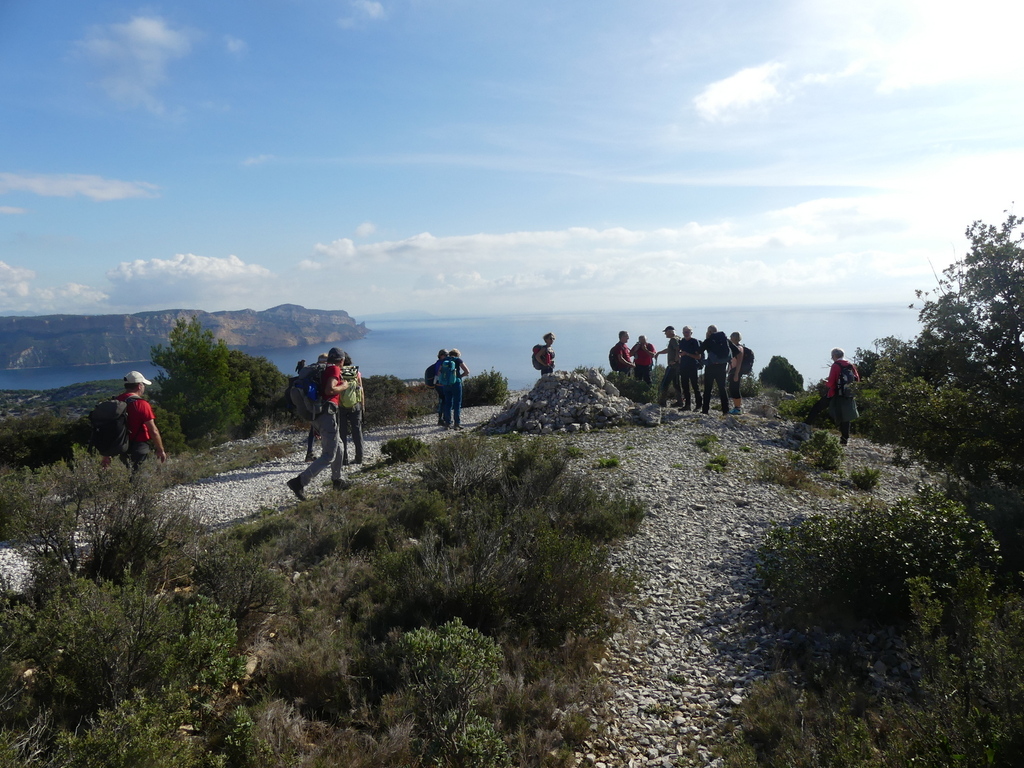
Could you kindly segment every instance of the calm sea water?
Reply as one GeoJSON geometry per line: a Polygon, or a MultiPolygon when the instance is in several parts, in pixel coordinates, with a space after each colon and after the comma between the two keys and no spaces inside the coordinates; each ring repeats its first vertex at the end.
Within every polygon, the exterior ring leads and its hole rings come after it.
{"type": "MultiPolygon", "coordinates": [[[[532,348],[548,330],[556,333],[556,361],[558,369],[571,369],[582,365],[607,367],[607,352],[617,340],[617,331],[628,330],[632,345],[642,333],[659,349],[665,348],[664,326],[672,324],[680,335],[683,324],[693,327],[696,338],[701,338],[710,323],[729,333],[738,331],[756,354],[755,372],[760,370],[775,355],[782,355],[802,373],[807,384],[826,376],[832,347],[843,347],[851,357],[856,347],[872,348],[874,340],[891,335],[910,340],[920,331],[916,311],[903,306],[873,305],[852,307],[750,308],[645,311],[581,314],[553,313],[497,317],[368,321],[369,336],[343,345],[365,375],[390,374],[405,379],[419,378],[440,348],[458,347],[472,374],[493,368],[504,374],[513,389],[530,388],[538,375],[529,362],[532,348]]],[[[37,369],[22,371],[0,371],[0,389],[49,389],[90,380],[119,378],[133,368],[152,378],[158,372],[148,361],[128,364],[37,369]]],[[[284,373],[291,373],[299,359],[313,360],[330,345],[254,351],[271,359],[284,373]]]]}

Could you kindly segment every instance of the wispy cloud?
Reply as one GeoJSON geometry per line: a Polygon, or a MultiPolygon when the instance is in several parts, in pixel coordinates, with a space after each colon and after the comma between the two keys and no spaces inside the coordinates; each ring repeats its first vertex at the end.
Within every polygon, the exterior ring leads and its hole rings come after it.
{"type": "Polygon", "coordinates": [[[375,233],[377,229],[376,225],[368,221],[362,223],[356,228],[355,233],[357,237],[365,238],[375,233]]]}
{"type": "Polygon", "coordinates": [[[144,197],[156,197],[159,189],[156,185],[145,182],[129,182],[92,175],[59,174],[55,175],[39,174],[28,175],[8,173],[0,173],[0,194],[17,191],[27,192],[46,197],[67,197],[82,196],[97,201],[106,201],[144,197]]]}
{"type": "Polygon", "coordinates": [[[350,0],[351,13],[337,21],[342,28],[353,28],[367,22],[383,21],[388,17],[383,4],[374,0],[350,0]]]}
{"type": "Polygon", "coordinates": [[[23,208],[8,206],[0,206],[0,215],[19,215],[27,213],[27,209],[23,208]]]}
{"type": "Polygon", "coordinates": [[[247,167],[260,165],[274,159],[274,155],[270,154],[263,154],[250,157],[242,161],[242,165],[247,167]]]}
{"type": "Polygon", "coordinates": [[[782,64],[771,62],[759,66],[744,69],[729,77],[710,84],[694,99],[694,105],[698,113],[703,119],[713,122],[728,122],[752,111],[783,99],[778,87],[779,76],[782,64]]]}
{"type": "Polygon", "coordinates": [[[136,16],[126,23],[93,27],[78,45],[79,51],[101,71],[100,85],[112,100],[126,107],[142,107],[155,114],[165,113],[164,103],[156,96],[157,92],[168,80],[167,70],[171,62],[188,54],[191,48],[190,34],[182,29],[173,29],[163,18],[151,16],[136,16]]]}
{"type": "Polygon", "coordinates": [[[224,42],[225,48],[230,55],[241,56],[248,52],[248,45],[244,40],[228,35],[224,35],[224,42]]]}

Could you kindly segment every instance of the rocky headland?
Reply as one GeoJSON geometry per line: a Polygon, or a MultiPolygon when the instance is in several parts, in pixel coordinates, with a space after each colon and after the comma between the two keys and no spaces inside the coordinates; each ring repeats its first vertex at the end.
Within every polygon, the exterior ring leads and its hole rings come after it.
{"type": "Polygon", "coordinates": [[[150,359],[152,346],[167,343],[170,331],[179,320],[198,318],[203,327],[231,347],[243,350],[258,348],[284,348],[341,342],[361,338],[367,333],[366,325],[357,322],[344,310],[316,310],[290,304],[285,304],[262,311],[250,310],[207,312],[201,310],[177,309],[121,315],[54,315],[30,317],[12,316],[0,317],[0,369],[14,369],[138,362],[150,359]]]}

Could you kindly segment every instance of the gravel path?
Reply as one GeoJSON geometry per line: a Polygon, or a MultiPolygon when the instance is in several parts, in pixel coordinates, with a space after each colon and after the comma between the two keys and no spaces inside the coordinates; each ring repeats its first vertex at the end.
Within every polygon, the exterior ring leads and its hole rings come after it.
{"type": "MultiPolygon", "coordinates": [[[[792,490],[757,479],[764,462],[783,457],[793,447],[790,424],[770,417],[705,415],[665,410],[661,426],[620,428],[552,437],[584,450],[572,462],[604,488],[639,498],[649,511],[637,535],[613,552],[615,565],[635,570],[642,578],[638,594],[621,607],[627,627],[613,638],[600,665],[614,692],[607,704],[587,714],[601,728],[578,756],[578,764],[606,768],[630,766],[716,765],[710,750],[753,682],[763,677],[790,636],[762,624],[756,606],[759,589],[754,570],[754,551],[772,523],[787,523],[816,512],[833,513],[870,497],[887,501],[910,494],[922,477],[920,469],[895,467],[887,450],[855,437],[847,449],[846,469],[868,465],[882,469],[881,485],[869,495],[837,482],[825,495],[792,490]],[[728,456],[728,468],[723,474],[705,468],[710,456],[696,444],[697,437],[716,436],[710,452],[728,456]],[[597,470],[597,459],[617,457],[619,465],[597,470]]],[[[295,452],[284,458],[166,491],[169,497],[190,502],[209,526],[220,526],[269,510],[284,510],[297,503],[284,482],[304,469],[304,435],[294,431],[295,452]]],[[[364,458],[367,466],[380,459],[380,444],[396,436],[414,436],[429,442],[459,434],[440,430],[434,416],[366,434],[364,458]]],[[[468,428],[487,422],[500,408],[464,408],[463,423],[468,428]]],[[[313,497],[329,486],[329,472],[324,472],[307,491],[313,497]]],[[[11,551],[0,552],[0,567],[10,568],[11,551]]],[[[349,475],[355,482],[370,481],[375,473],[349,475]]],[[[864,662],[878,669],[879,659],[869,657],[864,662]]]]}

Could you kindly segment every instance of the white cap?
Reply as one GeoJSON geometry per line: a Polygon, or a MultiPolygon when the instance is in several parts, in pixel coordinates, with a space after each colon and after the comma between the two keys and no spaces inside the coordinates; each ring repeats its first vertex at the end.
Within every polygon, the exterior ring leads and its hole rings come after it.
{"type": "Polygon", "coordinates": [[[138,371],[130,371],[124,378],[124,383],[129,384],[140,384],[151,385],[152,382],[148,380],[138,371]]]}

